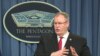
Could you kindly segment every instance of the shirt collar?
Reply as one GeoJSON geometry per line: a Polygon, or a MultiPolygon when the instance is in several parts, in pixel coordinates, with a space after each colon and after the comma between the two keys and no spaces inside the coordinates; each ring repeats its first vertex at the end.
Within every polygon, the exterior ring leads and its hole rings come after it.
{"type": "MultiPolygon", "coordinates": [[[[66,32],[63,36],[63,38],[68,38],[69,32],[67,30],[66,32]]],[[[61,37],[57,35],[57,38],[59,38],[61,37]]]]}

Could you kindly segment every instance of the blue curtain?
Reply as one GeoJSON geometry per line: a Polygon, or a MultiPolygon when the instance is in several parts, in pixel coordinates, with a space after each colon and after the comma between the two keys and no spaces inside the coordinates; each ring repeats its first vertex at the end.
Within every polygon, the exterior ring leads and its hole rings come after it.
{"type": "MultiPolygon", "coordinates": [[[[70,31],[74,33],[82,36],[86,38],[87,40],[88,45],[92,54],[92,56],[100,56],[100,0],[35,0],[37,1],[41,1],[50,3],[56,6],[62,10],[63,11],[70,13],[70,31]]],[[[37,45],[35,44],[27,44],[16,40],[10,37],[5,30],[2,23],[3,23],[2,20],[3,22],[3,17],[6,11],[12,6],[19,3],[27,1],[31,1],[29,0],[0,0],[0,51],[2,55],[3,56],[33,56],[37,45]]]]}

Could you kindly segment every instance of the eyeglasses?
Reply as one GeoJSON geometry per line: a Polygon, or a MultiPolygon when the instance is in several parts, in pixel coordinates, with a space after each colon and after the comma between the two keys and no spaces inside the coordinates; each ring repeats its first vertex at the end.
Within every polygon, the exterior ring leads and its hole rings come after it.
{"type": "Polygon", "coordinates": [[[61,25],[66,23],[67,21],[63,22],[54,22],[54,25],[58,24],[61,25]]]}

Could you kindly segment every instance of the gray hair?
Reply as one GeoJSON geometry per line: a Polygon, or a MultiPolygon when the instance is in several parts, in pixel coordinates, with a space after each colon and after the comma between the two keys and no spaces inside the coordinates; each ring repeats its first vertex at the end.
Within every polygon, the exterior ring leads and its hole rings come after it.
{"type": "Polygon", "coordinates": [[[69,13],[61,12],[57,12],[59,13],[56,13],[54,17],[56,17],[60,15],[62,15],[67,19],[69,20],[69,13]]]}

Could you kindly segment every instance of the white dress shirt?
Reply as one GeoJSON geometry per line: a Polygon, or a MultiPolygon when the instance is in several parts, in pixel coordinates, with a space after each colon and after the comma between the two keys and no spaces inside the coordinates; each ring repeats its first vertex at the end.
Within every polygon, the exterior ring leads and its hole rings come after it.
{"type": "MultiPolygon", "coordinates": [[[[63,37],[62,40],[62,47],[63,49],[65,45],[69,35],[69,34],[68,30],[62,37],[63,37]]],[[[59,43],[60,37],[60,36],[57,36],[58,41],[59,43]]]]}

